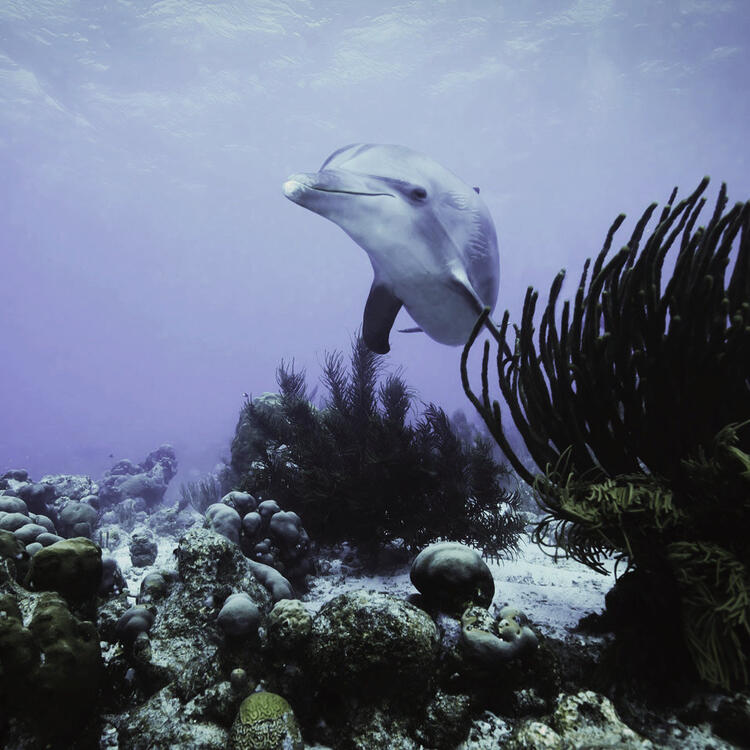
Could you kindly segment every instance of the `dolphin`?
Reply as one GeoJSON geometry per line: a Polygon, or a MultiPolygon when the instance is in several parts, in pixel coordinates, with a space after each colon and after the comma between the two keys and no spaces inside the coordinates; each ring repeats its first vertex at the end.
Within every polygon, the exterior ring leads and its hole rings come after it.
{"type": "Polygon", "coordinates": [[[369,256],[375,275],[364,310],[362,333],[367,348],[382,355],[390,350],[389,335],[398,311],[403,305],[419,327],[406,330],[421,330],[440,344],[464,345],[484,307],[494,308],[498,294],[499,266],[496,231],[489,212],[477,189],[470,187],[430,157],[401,145],[355,144],[338,149],[327,158],[318,172],[293,174],[283,184],[284,195],[292,201],[337,223],[369,256]]]}

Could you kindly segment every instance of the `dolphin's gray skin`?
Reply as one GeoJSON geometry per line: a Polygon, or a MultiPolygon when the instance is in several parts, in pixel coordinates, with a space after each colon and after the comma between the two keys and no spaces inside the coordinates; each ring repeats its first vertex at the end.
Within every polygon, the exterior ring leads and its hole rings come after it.
{"type": "Polygon", "coordinates": [[[493,221],[477,190],[470,187],[429,157],[400,145],[354,144],[335,151],[316,173],[292,174],[282,187],[288,199],[335,222],[367,252],[374,270],[374,279],[364,310],[363,339],[373,352],[386,353],[390,349],[388,337],[397,313],[403,305],[421,329],[437,342],[450,345],[464,345],[484,305],[493,308],[497,298],[499,275],[497,240],[493,221]]]}

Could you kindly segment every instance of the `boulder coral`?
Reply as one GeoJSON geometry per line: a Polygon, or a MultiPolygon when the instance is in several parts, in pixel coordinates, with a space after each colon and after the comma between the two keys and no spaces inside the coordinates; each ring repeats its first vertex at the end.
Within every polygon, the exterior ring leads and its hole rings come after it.
{"type": "Polygon", "coordinates": [[[44,741],[53,740],[57,743],[80,736],[81,729],[96,709],[102,673],[102,661],[98,634],[93,624],[76,618],[70,611],[66,602],[55,593],[32,594],[12,585],[6,563],[0,570],[0,661],[3,678],[0,682],[0,704],[9,715],[27,723],[30,729],[44,741]],[[29,626],[24,625],[21,608],[30,615],[29,626]]]}
{"type": "Polygon", "coordinates": [[[148,607],[141,605],[135,605],[127,610],[119,619],[116,626],[116,632],[119,640],[126,645],[132,645],[138,636],[142,633],[148,633],[154,623],[155,617],[154,612],[148,607]]]}
{"type": "Polygon", "coordinates": [[[307,641],[312,631],[312,617],[301,601],[293,599],[282,599],[276,603],[268,616],[266,624],[266,630],[268,641],[272,648],[281,652],[288,652],[301,649],[307,641]]]}
{"type": "Polygon", "coordinates": [[[205,515],[207,527],[224,536],[235,544],[239,544],[240,540],[240,532],[242,520],[238,512],[233,508],[221,502],[210,505],[206,510],[205,515]]]}
{"type": "Polygon", "coordinates": [[[102,555],[100,547],[85,537],[77,537],[61,541],[44,548],[31,558],[31,564],[26,579],[26,586],[38,591],[49,590],[58,592],[70,602],[79,603],[89,600],[96,595],[102,580],[102,555]]]}
{"type": "Polygon", "coordinates": [[[314,619],[308,649],[309,664],[319,683],[341,697],[371,699],[394,698],[404,703],[420,702],[430,690],[436,669],[438,646],[437,628],[428,614],[407,602],[388,594],[360,590],[337,596],[325,603],[314,619]]]}
{"type": "MultiPolygon", "coordinates": [[[[256,564],[274,569],[300,589],[305,590],[305,576],[312,572],[313,568],[309,553],[310,540],[297,513],[283,511],[275,500],[265,500],[259,503],[251,494],[234,490],[224,495],[220,502],[209,505],[205,512],[205,526],[220,534],[241,547],[242,551],[256,564]]],[[[292,591],[273,595],[275,600],[293,596],[292,591]]],[[[258,568],[259,575],[265,577],[262,568],[258,568]]]]}
{"type": "Polygon", "coordinates": [[[492,601],[495,589],[492,574],[488,566],[474,549],[462,544],[453,542],[439,542],[430,545],[419,553],[412,564],[410,577],[413,584],[423,596],[425,605],[451,613],[459,614],[472,605],[488,607],[492,601]]]}
{"type": "Polygon", "coordinates": [[[225,601],[217,617],[217,624],[225,635],[238,638],[256,635],[261,621],[261,612],[257,605],[246,592],[232,593],[225,601]]]}
{"type": "Polygon", "coordinates": [[[63,507],[59,513],[59,518],[63,535],[67,537],[76,536],[83,536],[91,538],[98,519],[98,513],[96,509],[87,503],[76,501],[70,501],[63,507]]]}

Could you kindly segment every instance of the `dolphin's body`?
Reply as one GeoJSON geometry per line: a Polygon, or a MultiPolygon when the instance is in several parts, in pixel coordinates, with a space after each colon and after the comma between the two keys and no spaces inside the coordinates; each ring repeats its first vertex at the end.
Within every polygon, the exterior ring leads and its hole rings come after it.
{"type": "Polygon", "coordinates": [[[374,280],[365,306],[362,335],[369,349],[382,354],[390,351],[388,337],[397,314],[402,304],[421,329],[440,344],[464,345],[483,307],[495,307],[499,278],[497,239],[493,221],[477,189],[473,189],[429,157],[400,145],[354,144],[334,152],[316,173],[294,174],[282,185],[287,198],[335,222],[367,252],[374,270],[374,280]]]}

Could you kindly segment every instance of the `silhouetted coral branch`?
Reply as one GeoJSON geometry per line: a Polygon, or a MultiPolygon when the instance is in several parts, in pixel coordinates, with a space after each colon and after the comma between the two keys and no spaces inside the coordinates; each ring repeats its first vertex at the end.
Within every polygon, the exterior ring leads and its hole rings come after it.
{"type": "Polygon", "coordinates": [[[680,461],[705,445],[728,423],[750,417],[750,387],[747,382],[750,340],[750,203],[739,203],[723,215],[727,203],[726,188],[723,184],[708,227],[692,230],[705,201],[701,196],[709,182],[706,177],[689,197],[675,205],[676,188],[661,213],[655,230],[641,247],[645,227],[655,212],[655,203],[644,212],[627,244],[605,264],[615,232],[625,217],[616,218],[589,275],[590,261],[585,263],[572,309],[568,301],[564,302],[558,328],[556,306],[565,271],[555,277],[541,321],[535,347],[533,322],[538,294],[531,286],[527,291],[520,328],[516,328],[513,350],[507,345],[509,316],[506,311],[498,330],[483,313],[461,357],[464,388],[516,470],[527,481],[534,481],[503,436],[499,405],[488,396],[489,341],[484,344],[481,400],[471,390],[467,370],[468,355],[483,326],[488,327],[498,345],[496,361],[499,387],[516,426],[537,466],[543,471],[557,464],[564,450],[570,450],[569,468],[579,473],[595,469],[607,476],[646,470],[668,476],[680,475],[680,461]],[[682,234],[672,276],[661,291],[661,276],[667,252],[682,234]],[[733,243],[739,239],[737,254],[727,283],[726,275],[733,243]]]}
{"type": "Polygon", "coordinates": [[[706,177],[689,197],[675,204],[675,188],[648,238],[645,230],[656,212],[656,204],[647,207],[625,247],[610,256],[613,239],[625,216],[617,216],[595,261],[586,260],[573,303],[565,300],[558,320],[557,305],[565,271],[554,278],[535,342],[534,322],[538,292],[529,287],[511,348],[508,311],[498,328],[483,311],[464,350],[460,366],[464,389],[518,474],[533,487],[547,515],[535,530],[534,540],[560,548],[568,555],[602,572],[601,556],[614,554],[658,581],[663,590],[677,590],[682,603],[685,643],[702,678],[727,686],[731,680],[746,684],[750,610],[750,444],[750,210],[750,203],[739,203],[727,211],[726,185],[722,185],[709,223],[696,228],[708,182],[706,177]],[[536,476],[522,462],[505,435],[499,402],[490,395],[489,371],[490,341],[483,343],[480,396],[473,392],[468,375],[468,355],[484,327],[495,341],[498,386],[517,429],[539,471],[536,476]],[[673,246],[677,251],[670,277],[662,282],[666,258],[673,246]]]}

